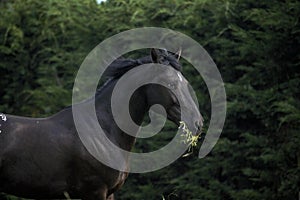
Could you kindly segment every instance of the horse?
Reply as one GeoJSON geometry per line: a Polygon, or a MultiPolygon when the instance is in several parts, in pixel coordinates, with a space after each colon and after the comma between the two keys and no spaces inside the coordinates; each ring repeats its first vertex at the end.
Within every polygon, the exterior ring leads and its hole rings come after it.
{"type": "MultiPolygon", "coordinates": [[[[87,200],[100,200],[113,199],[113,193],[120,189],[128,175],[128,172],[119,171],[103,164],[90,154],[81,141],[75,126],[71,107],[67,107],[52,116],[44,118],[33,118],[2,114],[0,120],[0,192],[25,198],[36,199],[64,199],[66,194],[73,198],[87,200]]],[[[131,151],[137,138],[127,134],[119,128],[114,120],[110,105],[113,89],[120,78],[130,70],[147,63],[155,63],[167,65],[176,70],[167,70],[163,73],[158,74],[156,78],[168,83],[170,88],[154,84],[148,84],[140,88],[135,92],[130,101],[130,114],[134,122],[138,125],[142,124],[144,116],[152,105],[159,104],[163,106],[167,113],[167,118],[178,125],[181,119],[180,106],[187,110],[189,114],[187,124],[194,134],[198,134],[203,124],[200,112],[188,88],[188,82],[182,74],[182,66],[177,55],[161,49],[152,49],[150,55],[137,59],[120,58],[111,63],[104,75],[108,77],[103,86],[99,88],[91,100],[82,101],[75,106],[83,106],[94,102],[98,120],[104,128],[106,136],[125,150],[131,151]],[[179,97],[184,104],[179,105],[179,97]]]]}

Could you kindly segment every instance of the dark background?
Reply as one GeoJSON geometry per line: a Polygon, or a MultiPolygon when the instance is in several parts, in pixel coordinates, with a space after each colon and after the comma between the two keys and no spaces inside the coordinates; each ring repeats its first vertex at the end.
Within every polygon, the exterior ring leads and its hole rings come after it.
{"type": "MultiPolygon", "coordinates": [[[[225,83],[228,103],[226,123],[221,137],[212,152],[203,159],[197,159],[198,149],[194,149],[194,155],[180,159],[171,165],[161,170],[145,174],[131,174],[123,187],[116,195],[116,199],[129,200],[135,199],[156,200],[190,200],[194,199],[209,200],[227,199],[238,200],[273,200],[284,199],[289,200],[298,199],[300,184],[300,106],[299,102],[300,70],[300,30],[299,26],[300,2],[295,0],[195,0],[169,0],[163,1],[151,0],[113,0],[98,4],[92,0],[70,0],[66,1],[56,0],[0,0],[0,111],[8,114],[37,117],[49,116],[70,104],[73,82],[77,71],[85,56],[98,44],[106,38],[122,31],[137,27],[149,26],[166,27],[186,34],[200,43],[208,52],[217,64],[225,83]]],[[[185,65],[184,75],[191,83],[197,94],[201,112],[206,120],[204,126],[208,126],[210,111],[210,101],[206,86],[190,65],[185,65]]],[[[145,140],[137,140],[136,151],[146,151],[161,147],[172,138],[176,127],[169,122],[163,132],[153,138],[145,140]]],[[[2,199],[17,199],[3,195],[2,199]]]]}

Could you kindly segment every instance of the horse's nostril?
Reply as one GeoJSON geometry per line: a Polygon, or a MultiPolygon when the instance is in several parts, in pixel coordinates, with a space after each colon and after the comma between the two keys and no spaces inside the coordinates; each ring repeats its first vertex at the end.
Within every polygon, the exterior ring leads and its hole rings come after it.
{"type": "Polygon", "coordinates": [[[195,128],[196,126],[197,130],[200,130],[201,129],[201,125],[199,121],[196,121],[195,124],[195,128]]]}
{"type": "Polygon", "coordinates": [[[197,133],[200,133],[202,129],[203,124],[202,120],[198,120],[200,121],[196,121],[195,124],[195,128],[197,129],[197,133]]]}

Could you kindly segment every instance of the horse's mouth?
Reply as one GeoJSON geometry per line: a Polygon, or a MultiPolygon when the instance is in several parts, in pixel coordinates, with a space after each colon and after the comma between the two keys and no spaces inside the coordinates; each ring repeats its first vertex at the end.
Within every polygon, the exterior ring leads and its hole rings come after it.
{"type": "MultiPolygon", "coordinates": [[[[178,127],[182,124],[179,123],[182,121],[181,116],[181,112],[180,107],[176,107],[174,106],[167,110],[168,118],[170,120],[175,123],[178,127]]],[[[202,118],[200,116],[200,119],[195,121],[195,123],[188,123],[188,121],[186,122],[189,129],[190,130],[191,130],[193,135],[196,136],[200,135],[202,130],[203,122],[202,118]]]]}
{"type": "Polygon", "coordinates": [[[196,127],[195,135],[197,136],[201,134],[202,132],[203,123],[203,119],[199,119],[199,121],[197,121],[195,125],[196,127]]]}

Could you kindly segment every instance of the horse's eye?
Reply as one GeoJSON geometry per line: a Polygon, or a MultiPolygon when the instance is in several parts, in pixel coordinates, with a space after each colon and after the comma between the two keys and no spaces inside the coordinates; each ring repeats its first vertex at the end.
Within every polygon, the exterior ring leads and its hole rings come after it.
{"type": "Polygon", "coordinates": [[[175,84],[170,83],[166,86],[168,86],[168,88],[173,89],[175,89],[175,84]]]}

